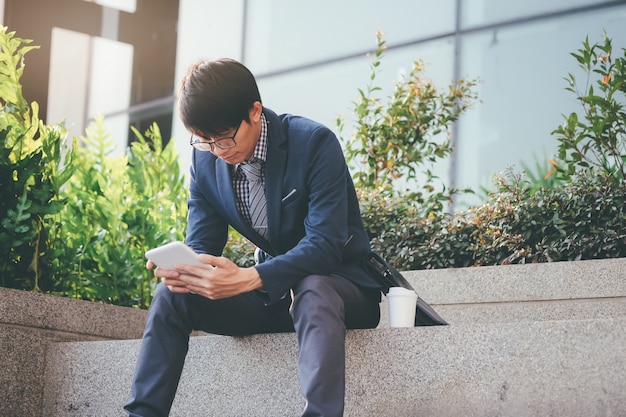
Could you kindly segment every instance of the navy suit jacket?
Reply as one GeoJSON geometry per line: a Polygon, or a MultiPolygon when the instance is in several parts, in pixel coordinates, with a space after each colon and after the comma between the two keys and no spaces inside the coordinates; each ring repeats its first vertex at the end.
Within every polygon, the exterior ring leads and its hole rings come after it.
{"type": "Polygon", "coordinates": [[[362,262],[370,250],[369,239],[364,228],[354,187],[339,143],[334,133],[323,125],[302,117],[291,115],[278,115],[265,107],[263,111],[268,122],[268,146],[265,167],[265,187],[267,206],[269,241],[256,232],[237,210],[232,179],[233,167],[209,152],[193,151],[191,170],[188,222],[186,243],[199,253],[221,255],[227,240],[229,225],[271,256],[269,260],[256,266],[269,297],[269,304],[278,301],[303,277],[313,274],[344,276],[362,287],[379,288],[363,269],[362,262]]]}

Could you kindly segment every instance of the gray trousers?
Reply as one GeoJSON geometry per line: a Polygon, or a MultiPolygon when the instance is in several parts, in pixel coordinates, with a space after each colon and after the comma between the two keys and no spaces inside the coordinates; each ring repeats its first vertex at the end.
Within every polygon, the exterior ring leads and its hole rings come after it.
{"type": "Polygon", "coordinates": [[[311,275],[301,280],[292,291],[292,296],[266,307],[261,298],[254,292],[220,300],[210,300],[194,294],[174,294],[162,284],[158,286],[150,308],[133,380],[130,397],[124,409],[132,417],[168,416],[178,386],[188,348],[189,335],[192,330],[200,330],[210,333],[237,336],[261,333],[296,332],[299,349],[299,372],[301,391],[305,401],[304,417],[319,416],[334,417],[343,415],[345,388],[345,329],[376,327],[380,318],[379,293],[368,289],[362,289],[346,279],[334,276],[311,275]]]}

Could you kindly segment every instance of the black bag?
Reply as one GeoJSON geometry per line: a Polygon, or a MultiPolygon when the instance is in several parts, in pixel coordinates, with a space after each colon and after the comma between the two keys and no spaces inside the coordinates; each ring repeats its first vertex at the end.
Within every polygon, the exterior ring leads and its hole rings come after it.
{"type": "MultiPolygon", "coordinates": [[[[379,283],[382,292],[386,295],[389,291],[389,287],[402,287],[414,291],[414,289],[404,277],[394,268],[378,255],[372,252],[367,256],[364,264],[371,277],[379,283]]],[[[417,301],[415,321],[415,326],[424,326],[447,325],[449,324],[439,316],[430,305],[418,296],[417,301]]]]}

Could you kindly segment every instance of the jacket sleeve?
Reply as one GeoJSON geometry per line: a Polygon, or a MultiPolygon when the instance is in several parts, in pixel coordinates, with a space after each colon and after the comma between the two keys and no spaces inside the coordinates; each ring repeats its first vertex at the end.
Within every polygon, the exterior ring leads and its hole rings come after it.
{"type": "MultiPolygon", "coordinates": [[[[228,222],[224,220],[220,214],[207,200],[208,196],[205,190],[209,189],[206,184],[202,184],[203,179],[196,175],[197,151],[193,151],[192,162],[190,172],[190,180],[188,204],[188,216],[187,233],[185,241],[196,253],[206,253],[217,256],[221,256],[227,240],[228,234],[228,222]]],[[[208,165],[207,169],[212,166],[204,161],[201,162],[208,165]]]]}

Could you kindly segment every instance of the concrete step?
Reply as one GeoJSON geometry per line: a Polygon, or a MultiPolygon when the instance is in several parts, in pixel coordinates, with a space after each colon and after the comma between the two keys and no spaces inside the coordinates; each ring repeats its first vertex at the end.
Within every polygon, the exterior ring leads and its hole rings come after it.
{"type": "MultiPolygon", "coordinates": [[[[624,344],[623,323],[626,318],[626,259],[604,260],[404,272],[419,294],[451,324],[447,328],[387,329],[386,300],[381,305],[383,315],[379,330],[348,332],[348,415],[381,415],[412,416],[416,413],[400,411],[403,398],[425,414],[454,415],[449,410],[460,410],[462,397],[467,394],[468,410],[502,410],[495,412],[477,412],[473,415],[514,415],[535,385],[546,390],[535,411],[533,397],[524,415],[539,415],[553,407],[546,415],[567,415],[558,409],[571,410],[567,404],[594,403],[600,409],[587,415],[626,416],[623,396],[614,396],[611,387],[600,386],[617,370],[625,374],[623,356],[607,367],[605,363],[624,344]],[[552,373],[545,383],[535,379],[525,366],[536,369],[541,362],[537,375],[552,373]],[[408,356],[414,363],[396,365],[385,358],[408,356]],[[559,376],[575,382],[559,382],[553,399],[549,385],[559,376]],[[582,392],[582,379],[590,377],[591,391],[582,392]],[[387,404],[386,395],[394,399],[388,413],[379,407],[387,404]],[[612,412],[616,400],[622,412],[612,412]],[[517,346],[526,347],[515,359],[517,346]],[[581,399],[571,400],[573,393],[582,394],[581,399]],[[528,346],[524,338],[535,341],[535,346],[528,346]],[[500,409],[490,402],[500,398],[500,409]]],[[[139,340],[72,343],[77,341],[140,338],[146,311],[0,289],[0,344],[6,354],[0,373],[0,416],[117,416],[127,395],[139,340]],[[45,386],[45,411],[40,414],[43,392],[45,386]],[[44,383],[44,367],[49,381],[44,383]]],[[[208,410],[206,415],[298,415],[301,405],[296,375],[295,335],[260,335],[248,338],[192,337],[190,357],[173,415],[199,415],[192,410],[208,410]],[[209,399],[204,398],[208,383],[213,391],[209,399]],[[217,367],[222,360],[228,367],[217,367]],[[271,370],[280,369],[278,377],[271,370]],[[258,412],[249,407],[253,402],[258,412]]],[[[626,391],[622,376],[613,383],[626,391]]]]}
{"type": "MultiPolygon", "coordinates": [[[[487,322],[501,322],[599,319],[626,316],[626,258],[614,259],[517,265],[431,270],[409,271],[402,273],[422,298],[432,305],[447,322],[453,324],[487,322]]],[[[381,304],[381,328],[388,324],[386,299],[381,304]]]]}
{"type": "Polygon", "coordinates": [[[144,310],[116,306],[5,288],[0,288],[0,351],[3,355],[0,370],[0,417],[47,417],[41,414],[46,351],[50,345],[56,342],[64,342],[140,338],[147,314],[144,310]]]}
{"type": "MultiPolygon", "coordinates": [[[[347,337],[347,375],[346,416],[516,416],[626,416],[626,317],[588,320],[528,321],[453,324],[449,326],[402,329],[349,330],[347,337]]],[[[298,416],[303,406],[297,375],[297,342],[294,334],[275,334],[244,337],[198,336],[191,339],[188,358],[171,415],[175,417],[221,416],[298,416]]],[[[139,340],[52,344],[47,351],[43,415],[49,417],[88,416],[123,416],[121,408],[126,399],[139,346],[139,340]]]]}

